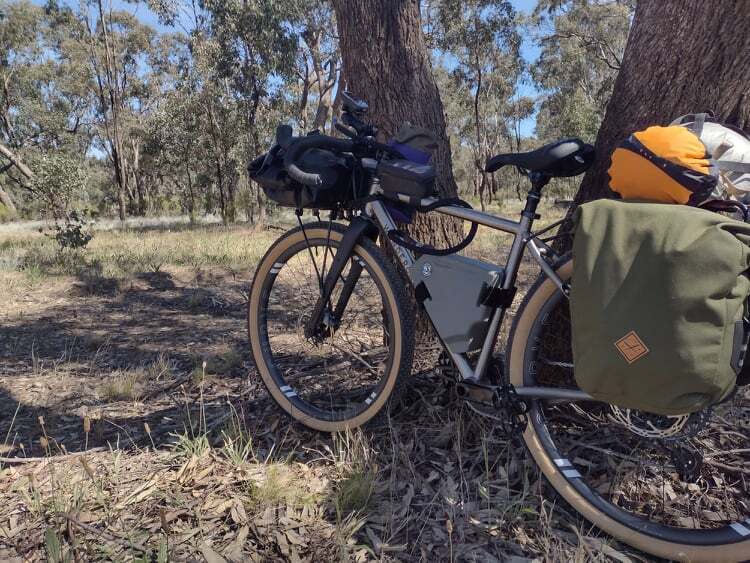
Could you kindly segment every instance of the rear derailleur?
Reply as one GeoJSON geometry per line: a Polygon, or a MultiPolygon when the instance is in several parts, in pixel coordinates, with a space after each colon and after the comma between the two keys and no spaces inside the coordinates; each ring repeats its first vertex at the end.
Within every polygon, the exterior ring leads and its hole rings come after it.
{"type": "Polygon", "coordinates": [[[437,373],[446,380],[446,384],[449,388],[454,389],[458,397],[466,402],[469,407],[478,414],[494,420],[499,424],[503,432],[509,436],[518,436],[526,429],[527,420],[528,404],[517,394],[513,385],[505,381],[502,359],[493,359],[487,369],[483,382],[476,382],[461,380],[459,373],[446,353],[442,352],[438,360],[437,373]]]}

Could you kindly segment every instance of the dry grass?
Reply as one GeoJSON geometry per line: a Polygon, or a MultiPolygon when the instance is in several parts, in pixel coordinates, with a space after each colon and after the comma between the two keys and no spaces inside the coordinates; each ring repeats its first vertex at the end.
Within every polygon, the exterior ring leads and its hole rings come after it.
{"type": "MultiPolygon", "coordinates": [[[[202,227],[196,230],[99,232],[82,259],[85,268],[98,267],[87,291],[74,290],[82,284],[80,269],[53,261],[49,240],[26,233],[0,233],[0,284],[9,281],[0,314],[8,335],[0,344],[6,360],[0,370],[0,430],[3,456],[41,459],[0,465],[0,560],[51,561],[163,561],[204,559],[211,561],[424,561],[627,560],[628,552],[600,535],[550,498],[521,448],[457,402],[430,373],[416,378],[405,404],[379,427],[333,436],[307,431],[277,413],[247,360],[242,296],[255,264],[278,232],[242,227],[202,227]],[[116,290],[102,293],[100,285],[110,278],[119,279],[116,290]]],[[[482,231],[471,255],[499,259],[508,237],[482,231]]],[[[535,272],[527,261],[520,281],[525,285],[535,272]]],[[[418,359],[429,365],[426,349],[418,359]]]]}
{"type": "Polygon", "coordinates": [[[106,377],[100,388],[100,393],[104,399],[111,402],[120,401],[135,401],[142,395],[145,385],[146,374],[141,370],[130,370],[128,371],[116,371],[106,377]]]}

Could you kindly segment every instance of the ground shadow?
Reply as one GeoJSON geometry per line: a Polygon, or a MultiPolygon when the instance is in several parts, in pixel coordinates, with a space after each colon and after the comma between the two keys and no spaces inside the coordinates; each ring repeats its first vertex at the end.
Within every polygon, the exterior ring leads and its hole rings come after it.
{"type": "Polygon", "coordinates": [[[3,320],[0,348],[0,436],[7,437],[5,450],[19,456],[19,444],[24,444],[24,455],[44,453],[38,439],[46,435],[57,453],[76,450],[83,445],[94,447],[117,443],[122,446],[169,442],[173,433],[190,429],[200,410],[205,410],[206,420],[216,420],[227,408],[227,397],[247,396],[255,387],[250,383],[253,372],[245,340],[243,282],[228,280],[219,288],[178,285],[168,273],[143,274],[110,290],[98,292],[82,291],[80,285],[90,281],[79,278],[63,298],[36,314],[19,314],[3,320]],[[113,391],[101,388],[111,379],[132,377],[137,388],[132,397],[118,398],[113,391]],[[202,404],[196,402],[196,387],[203,381],[202,404]],[[211,361],[226,356],[232,358],[231,362],[211,361]],[[201,367],[207,361],[208,372],[201,367]],[[143,427],[148,424],[150,436],[143,427]]]}

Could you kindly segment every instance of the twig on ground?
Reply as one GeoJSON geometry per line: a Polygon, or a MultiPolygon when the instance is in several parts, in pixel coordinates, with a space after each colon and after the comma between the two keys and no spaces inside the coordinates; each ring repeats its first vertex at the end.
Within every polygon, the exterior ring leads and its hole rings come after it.
{"type": "Polygon", "coordinates": [[[64,518],[70,523],[81,529],[99,536],[109,541],[115,542],[145,554],[153,555],[153,550],[150,549],[140,544],[137,544],[125,538],[103,530],[100,530],[93,526],[79,521],[71,515],[69,514],[58,513],[59,516],[64,518]]]}
{"type": "Polygon", "coordinates": [[[45,457],[0,457],[0,463],[13,464],[17,464],[55,461],[59,461],[78,456],[105,451],[107,449],[103,447],[98,447],[79,452],[75,452],[62,455],[49,456],[45,457]]]}

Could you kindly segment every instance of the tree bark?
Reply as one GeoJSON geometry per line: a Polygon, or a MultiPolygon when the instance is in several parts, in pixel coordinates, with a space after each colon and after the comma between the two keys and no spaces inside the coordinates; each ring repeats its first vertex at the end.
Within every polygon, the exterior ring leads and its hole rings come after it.
{"type": "Polygon", "coordinates": [[[8,212],[11,217],[17,217],[17,210],[13,201],[9,194],[0,186],[0,203],[6,208],[8,212]]]}
{"type": "MultiPolygon", "coordinates": [[[[23,162],[20,158],[7,147],[0,143],[0,153],[11,162],[9,166],[13,166],[19,170],[27,179],[33,178],[34,174],[23,162]]],[[[17,209],[10,194],[0,187],[0,202],[8,211],[11,216],[14,217],[18,215],[17,209]]]]}
{"type": "Polygon", "coordinates": [[[31,179],[34,175],[32,171],[24,164],[22,160],[7,147],[0,143],[0,154],[7,158],[26,178],[31,179]]]}
{"type": "Polygon", "coordinates": [[[721,120],[744,129],[750,127],[750,13],[748,3],[735,0],[670,0],[639,0],[620,69],[596,142],[598,159],[585,176],[575,199],[575,205],[594,199],[611,196],[607,171],[612,153],[617,144],[633,132],[651,125],[666,125],[680,115],[711,110],[721,120]]]}
{"type": "Polygon", "coordinates": [[[333,0],[343,61],[343,72],[348,89],[358,96],[366,99],[370,107],[370,116],[379,128],[384,138],[392,137],[405,122],[433,131],[440,140],[434,159],[438,175],[437,187],[440,195],[453,197],[457,194],[457,187],[453,176],[450,146],[446,132],[443,108],[438,89],[432,73],[430,59],[423,35],[418,0],[333,0]]]}
{"type": "MultiPolygon", "coordinates": [[[[392,136],[407,122],[433,132],[438,140],[438,147],[433,156],[437,174],[436,188],[442,197],[456,197],[457,185],[453,175],[450,143],[447,135],[443,106],[433,74],[428,50],[423,36],[419,0],[332,0],[336,15],[343,66],[339,89],[345,87],[355,95],[365,99],[369,105],[368,117],[379,128],[381,140],[386,140],[392,136]]],[[[414,238],[437,247],[444,247],[461,239],[463,231],[460,221],[436,214],[417,214],[409,229],[414,238]]],[[[417,334],[421,341],[432,334],[429,323],[421,314],[418,319],[417,334]]],[[[401,265],[393,254],[392,261],[401,265]]]]}

